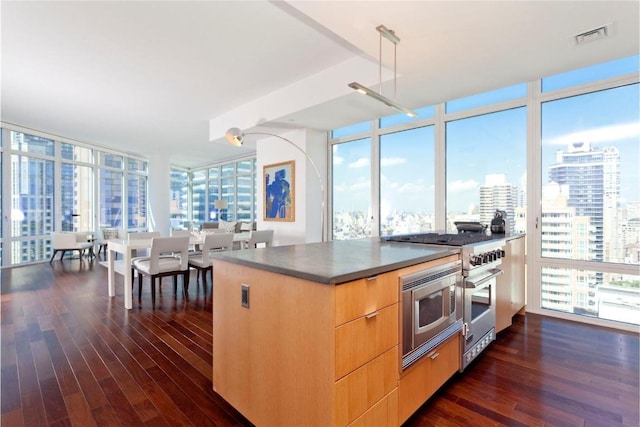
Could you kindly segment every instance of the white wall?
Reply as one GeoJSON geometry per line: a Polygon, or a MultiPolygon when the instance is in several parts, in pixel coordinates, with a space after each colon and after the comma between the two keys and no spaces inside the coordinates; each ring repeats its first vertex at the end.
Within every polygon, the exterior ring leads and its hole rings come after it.
{"type": "Polygon", "coordinates": [[[292,146],[294,144],[306,153],[313,161],[320,172],[326,197],[327,144],[326,133],[312,130],[297,130],[281,134],[281,136],[289,140],[291,144],[277,137],[259,136],[256,145],[257,177],[258,186],[257,197],[257,206],[258,214],[257,223],[258,229],[275,229],[274,246],[281,245],[317,242],[322,240],[321,226],[322,194],[320,182],[315,170],[303,152],[292,146]],[[264,221],[264,185],[263,166],[270,164],[295,160],[295,208],[295,222],[269,221],[264,221]]]}

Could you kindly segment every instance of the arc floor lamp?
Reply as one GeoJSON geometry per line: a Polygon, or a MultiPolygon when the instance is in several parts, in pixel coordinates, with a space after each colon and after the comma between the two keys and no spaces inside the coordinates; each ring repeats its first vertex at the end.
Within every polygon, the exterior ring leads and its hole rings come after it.
{"type": "Polygon", "coordinates": [[[225,137],[231,144],[239,147],[243,145],[245,135],[261,135],[275,137],[288,143],[302,153],[309,162],[316,173],[319,182],[321,193],[321,210],[320,214],[321,230],[321,241],[324,241],[325,235],[324,213],[325,205],[325,193],[323,181],[320,172],[312,158],[300,147],[289,140],[279,135],[265,132],[252,132],[244,133],[240,128],[234,127],[227,130],[225,134],[225,137]]]}

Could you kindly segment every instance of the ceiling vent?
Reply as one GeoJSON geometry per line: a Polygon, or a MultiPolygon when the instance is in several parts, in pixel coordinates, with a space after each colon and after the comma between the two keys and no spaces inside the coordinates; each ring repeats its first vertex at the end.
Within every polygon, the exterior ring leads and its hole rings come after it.
{"type": "Polygon", "coordinates": [[[594,41],[609,37],[612,33],[610,25],[606,25],[575,35],[574,37],[574,41],[576,45],[580,45],[594,41]]]}

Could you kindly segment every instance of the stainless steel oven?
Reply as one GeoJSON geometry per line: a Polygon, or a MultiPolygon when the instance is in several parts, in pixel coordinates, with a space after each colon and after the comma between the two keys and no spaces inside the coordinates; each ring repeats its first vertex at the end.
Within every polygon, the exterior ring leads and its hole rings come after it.
{"type": "Polygon", "coordinates": [[[462,282],[462,261],[455,261],[431,269],[400,277],[401,305],[402,351],[402,366],[403,370],[444,341],[462,329],[463,305],[462,282]]]}
{"type": "MultiPolygon", "coordinates": [[[[464,295],[461,299],[464,308],[457,311],[462,311],[462,336],[463,334],[461,371],[486,348],[495,338],[495,324],[496,276],[502,273],[499,268],[505,255],[505,236],[490,236],[485,234],[486,225],[478,223],[455,223],[459,230],[459,234],[431,233],[390,236],[383,237],[385,241],[392,242],[446,246],[453,248],[460,248],[463,282],[456,296],[464,295]]],[[[408,365],[432,348],[432,344],[442,342],[437,338],[426,338],[428,344],[419,344],[425,340],[416,339],[413,335],[419,335],[419,330],[411,331],[411,318],[409,314],[403,314],[403,367],[408,365]]],[[[425,322],[432,326],[429,332],[425,332],[425,337],[434,332],[438,338],[445,335],[451,330],[437,332],[438,328],[442,328],[445,322],[435,320],[425,322]]],[[[403,313],[407,313],[410,308],[405,301],[411,301],[409,305],[415,305],[414,299],[403,295],[403,313]]],[[[458,320],[450,328],[455,330],[458,320]]]]}
{"type": "Polygon", "coordinates": [[[501,274],[503,270],[493,267],[482,269],[465,278],[464,285],[464,323],[463,327],[464,345],[462,359],[461,370],[465,369],[468,364],[474,359],[495,339],[496,308],[496,277],[501,274]]]}

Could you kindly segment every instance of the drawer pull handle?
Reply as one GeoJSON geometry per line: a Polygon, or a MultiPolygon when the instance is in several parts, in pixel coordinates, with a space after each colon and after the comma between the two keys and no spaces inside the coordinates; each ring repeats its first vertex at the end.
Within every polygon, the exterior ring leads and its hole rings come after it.
{"type": "Polygon", "coordinates": [[[429,355],[430,359],[434,360],[439,357],[439,352],[435,352],[435,351],[430,354],[429,355]]]}
{"type": "Polygon", "coordinates": [[[365,316],[367,318],[365,319],[370,319],[375,317],[380,313],[377,311],[373,311],[375,312],[370,313],[365,316]]]}
{"type": "Polygon", "coordinates": [[[377,280],[378,276],[376,275],[377,276],[367,277],[366,280],[369,281],[377,280]]]}

